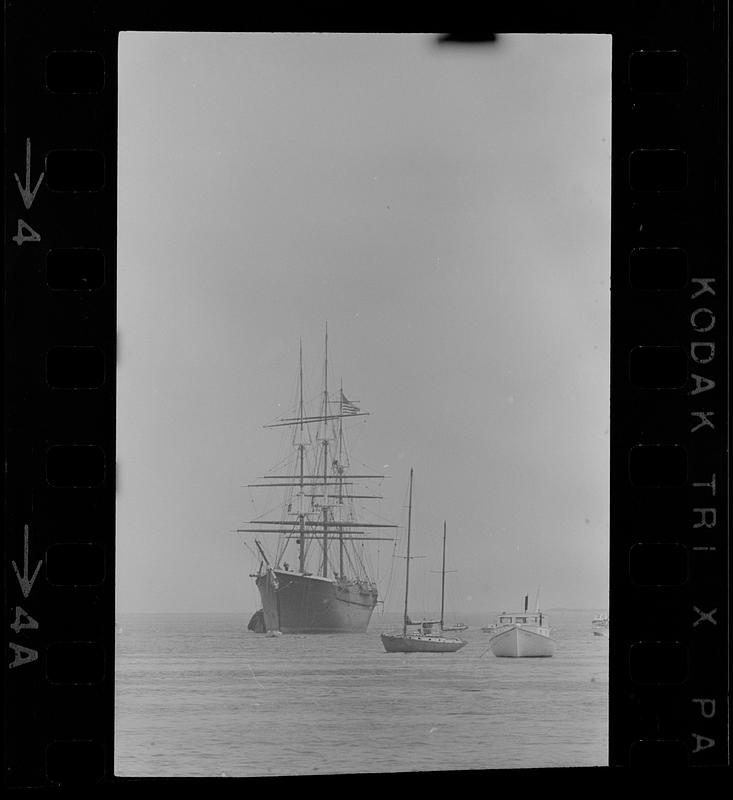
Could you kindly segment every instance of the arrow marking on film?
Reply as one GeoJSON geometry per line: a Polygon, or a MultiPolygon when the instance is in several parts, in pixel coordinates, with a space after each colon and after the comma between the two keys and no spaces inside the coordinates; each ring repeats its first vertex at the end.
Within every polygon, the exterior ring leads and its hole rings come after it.
{"type": "Polygon", "coordinates": [[[39,561],[32,576],[29,581],[28,575],[29,563],[29,525],[24,525],[24,549],[23,574],[21,575],[15,561],[11,562],[19,582],[24,598],[28,598],[34,582],[42,565],[42,561],[39,561]]]}
{"type": "Polygon", "coordinates": [[[26,138],[26,160],[25,183],[25,188],[21,183],[18,174],[14,172],[14,175],[26,209],[30,209],[36,194],[44,177],[45,173],[42,172],[33,190],[30,189],[31,181],[30,177],[31,143],[30,138],[26,138]]]}

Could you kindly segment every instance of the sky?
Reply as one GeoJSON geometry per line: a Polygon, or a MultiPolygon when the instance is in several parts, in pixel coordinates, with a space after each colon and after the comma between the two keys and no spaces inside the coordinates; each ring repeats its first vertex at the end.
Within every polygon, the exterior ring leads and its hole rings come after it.
{"type": "Polygon", "coordinates": [[[310,394],[318,393],[327,321],[331,374],[370,415],[349,423],[354,458],[385,475],[374,515],[401,525],[399,542],[374,545],[373,564],[386,611],[401,609],[404,536],[409,469],[414,467],[413,530],[412,604],[414,613],[439,607],[441,527],[448,522],[447,601],[456,612],[483,614],[511,606],[540,589],[542,607],[608,608],[610,164],[610,35],[503,35],[491,46],[436,45],[435,36],[402,34],[267,34],[122,32],[119,50],[118,380],[117,612],[253,612],[259,607],[253,537],[235,533],[262,503],[246,487],[283,457],[283,430],[262,428],[290,410],[297,379],[299,340],[310,394]]]}

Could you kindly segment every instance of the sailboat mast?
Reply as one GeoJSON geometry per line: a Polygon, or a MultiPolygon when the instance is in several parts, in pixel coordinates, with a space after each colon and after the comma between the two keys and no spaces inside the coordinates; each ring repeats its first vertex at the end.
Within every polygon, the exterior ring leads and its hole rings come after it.
{"type": "Polygon", "coordinates": [[[441,601],[441,606],[440,623],[441,629],[443,628],[444,618],[444,600],[445,578],[445,561],[446,539],[446,523],[444,520],[443,542],[442,565],[441,601]]]}
{"type": "MultiPolygon", "coordinates": [[[[339,496],[338,494],[339,509],[339,513],[342,514],[343,502],[343,473],[342,462],[343,440],[343,385],[341,380],[340,388],[339,403],[339,424],[338,449],[339,496]]],[[[339,576],[343,578],[344,572],[344,550],[343,529],[339,529],[339,576]]]]}
{"type": "Polygon", "coordinates": [[[403,622],[403,636],[406,636],[407,630],[408,608],[409,575],[410,559],[410,546],[411,524],[412,498],[413,470],[411,467],[410,474],[409,494],[408,507],[408,531],[407,542],[406,565],[405,600],[403,622]]]}
{"type": "Polygon", "coordinates": [[[326,322],[325,339],[324,384],[323,417],[324,417],[323,426],[323,481],[324,485],[323,506],[323,521],[324,525],[323,540],[323,560],[322,577],[328,577],[328,529],[327,525],[328,519],[328,415],[328,340],[327,324],[326,322]]]}
{"type": "Polygon", "coordinates": [[[299,541],[299,571],[301,574],[305,572],[305,543],[304,504],[304,432],[303,379],[302,344],[302,338],[299,342],[299,413],[300,425],[299,429],[300,433],[299,444],[299,462],[300,471],[299,480],[300,488],[299,521],[300,534],[299,541]]]}

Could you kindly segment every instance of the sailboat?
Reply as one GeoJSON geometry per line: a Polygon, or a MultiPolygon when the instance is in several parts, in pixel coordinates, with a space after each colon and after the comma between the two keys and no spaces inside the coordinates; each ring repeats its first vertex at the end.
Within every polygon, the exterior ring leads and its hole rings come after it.
{"type": "Polygon", "coordinates": [[[449,625],[445,625],[444,614],[445,582],[445,574],[446,530],[446,523],[444,520],[443,533],[442,570],[441,571],[442,576],[441,589],[441,603],[440,630],[451,632],[467,630],[469,626],[461,622],[456,622],[449,625]]]}
{"type": "Polygon", "coordinates": [[[344,395],[342,384],[336,401],[329,396],[328,332],[326,328],[323,388],[317,408],[307,411],[304,399],[302,342],[299,351],[298,406],[293,416],[280,418],[265,428],[292,428],[289,468],[276,467],[279,474],[268,474],[259,479],[261,483],[249,484],[249,488],[273,487],[282,494],[277,519],[267,519],[264,513],[237,532],[276,536],[275,544],[267,548],[258,537],[254,540],[260,559],[258,570],[251,575],[259,591],[262,607],[253,616],[248,627],[255,632],[308,633],[360,633],[366,631],[378,599],[378,588],[370,575],[364,546],[375,541],[393,541],[390,537],[374,536],[372,529],[399,527],[395,525],[359,520],[355,500],[382,498],[358,487],[364,482],[386,476],[351,472],[345,422],[352,418],[369,415],[344,395]]]}
{"type": "Polygon", "coordinates": [[[494,655],[498,657],[550,657],[554,655],[555,649],[555,642],[550,636],[550,627],[546,623],[546,618],[537,606],[535,613],[528,612],[528,594],[524,597],[524,612],[501,612],[494,624],[482,629],[490,633],[489,647],[494,655]]]}
{"type": "Polygon", "coordinates": [[[405,597],[402,633],[381,633],[381,640],[387,652],[411,653],[416,652],[430,652],[435,653],[454,652],[465,646],[466,642],[458,638],[448,637],[433,632],[435,623],[431,621],[424,621],[417,624],[417,629],[408,633],[408,626],[414,626],[408,615],[409,578],[412,504],[413,468],[410,473],[408,512],[407,548],[406,559],[405,597]]]}

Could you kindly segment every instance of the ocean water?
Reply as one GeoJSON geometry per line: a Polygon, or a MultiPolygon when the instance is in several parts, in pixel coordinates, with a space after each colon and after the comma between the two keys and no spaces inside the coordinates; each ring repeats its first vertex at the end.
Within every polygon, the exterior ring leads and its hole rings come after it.
{"type": "Polygon", "coordinates": [[[596,766],[607,765],[608,675],[608,640],[591,634],[592,612],[547,612],[557,645],[555,657],[539,659],[498,659],[487,650],[487,635],[479,630],[490,618],[462,618],[473,627],[460,634],[469,644],[454,654],[387,654],[378,634],[396,626],[397,616],[375,614],[367,634],[263,636],[245,630],[250,614],[126,615],[118,616],[116,654],[115,775],[129,777],[243,776],[363,773],[471,769],[596,766]]]}

